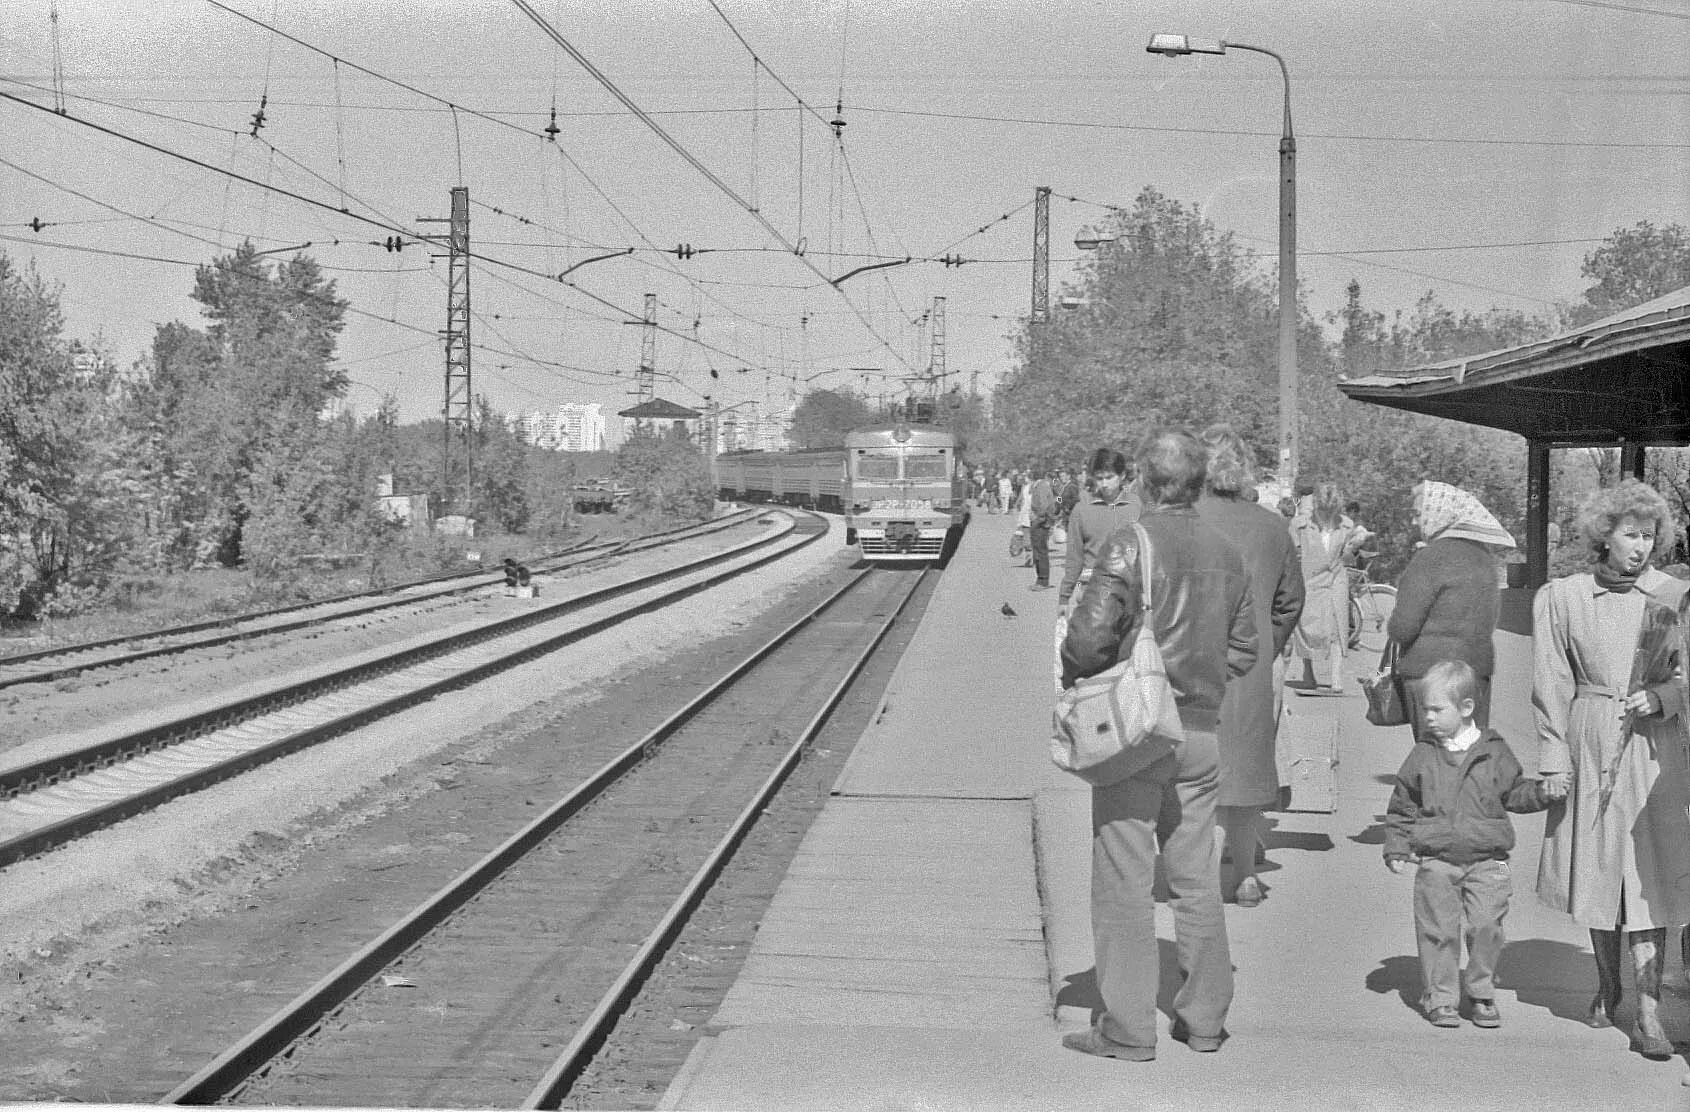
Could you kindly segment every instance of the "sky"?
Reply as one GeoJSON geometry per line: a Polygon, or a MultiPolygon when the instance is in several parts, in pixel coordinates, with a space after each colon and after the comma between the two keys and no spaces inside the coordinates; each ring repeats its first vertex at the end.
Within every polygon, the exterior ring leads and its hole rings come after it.
{"type": "Polygon", "coordinates": [[[247,240],[281,256],[303,244],[352,306],[337,354],[353,384],[345,404],[365,415],[390,394],[407,422],[439,416],[443,404],[447,261],[424,241],[387,251],[387,236],[441,233],[453,186],[470,191],[472,388],[503,413],[598,401],[609,414],[633,404],[646,294],[656,296],[655,394],[695,408],[776,412],[819,386],[893,397],[923,383],[941,356],[947,384],[986,391],[1014,365],[1012,339],[1031,307],[1034,190],[1050,187],[1050,294],[1056,302],[1083,257],[1074,235],[1148,187],[1200,209],[1272,269],[1277,251],[1282,78],[1272,58],[1248,52],[1168,59],[1144,51],[1152,32],[1176,32],[1273,49],[1286,59],[1297,144],[1299,278],[1307,310],[1324,319],[1355,277],[1370,309],[1405,312],[1428,290],[1453,309],[1546,311],[1581,294],[1580,260],[1617,228],[1690,221],[1690,4],[1683,0],[1491,0],[1095,2],[1091,0],[525,0],[340,0],[17,0],[0,42],[0,249],[61,287],[67,332],[128,366],[144,356],[160,323],[203,323],[190,296],[194,269],[247,240]]]}

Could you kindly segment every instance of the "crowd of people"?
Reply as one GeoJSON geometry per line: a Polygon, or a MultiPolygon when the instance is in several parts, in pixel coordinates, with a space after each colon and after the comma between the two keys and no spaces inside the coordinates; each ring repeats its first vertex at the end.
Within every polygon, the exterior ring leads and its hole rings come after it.
{"type": "MultiPolygon", "coordinates": [[[[1515,539],[1469,491],[1429,479],[1412,488],[1416,541],[1387,629],[1398,650],[1397,682],[1408,713],[1407,752],[1387,803],[1384,859],[1392,873],[1415,871],[1413,905],[1424,1016],[1433,1027],[1502,1026],[1494,979],[1511,888],[1512,813],[1547,812],[1535,894],[1589,930],[1597,990],[1587,1013],[1591,1026],[1613,1025],[1621,1007],[1623,953],[1630,952],[1636,999],[1631,1034],[1636,1051],[1658,1059],[1674,1052],[1659,1015],[1667,927],[1682,932],[1690,914],[1690,696],[1684,671],[1690,583],[1657,570],[1679,535],[1666,499],[1636,479],[1594,492],[1577,514],[1590,569],[1551,581],[1534,597],[1532,713],[1537,767],[1527,774],[1507,741],[1489,727],[1494,632],[1500,615],[1499,561],[1515,550],[1515,539]]],[[[1250,447],[1227,425],[1198,434],[1164,427],[1145,438],[1132,464],[1116,448],[1099,448],[1079,474],[1026,474],[1021,491],[1034,541],[1035,590],[1048,587],[1048,530],[1066,530],[1059,592],[1060,686],[1100,673],[1128,654],[1142,624],[1149,621],[1176,697],[1184,738],[1173,754],[1114,784],[1093,787],[1092,920],[1101,1008],[1092,1027],[1063,1041],[1081,1052],[1136,1062],[1156,1056],[1159,967],[1152,884],[1159,856],[1167,879],[1179,968],[1171,1035],[1199,1052],[1220,1050],[1234,985],[1224,906],[1254,907],[1268,895],[1257,874],[1264,811],[1282,804],[1286,779],[1276,746],[1282,699],[1298,661],[1308,690],[1341,688],[1350,566],[1369,555],[1373,537],[1336,484],[1322,482],[1262,505],[1250,447]],[[1151,582],[1144,581],[1137,522],[1153,555],[1151,582]]],[[[1690,966],[1690,932],[1680,936],[1690,966]]]]}

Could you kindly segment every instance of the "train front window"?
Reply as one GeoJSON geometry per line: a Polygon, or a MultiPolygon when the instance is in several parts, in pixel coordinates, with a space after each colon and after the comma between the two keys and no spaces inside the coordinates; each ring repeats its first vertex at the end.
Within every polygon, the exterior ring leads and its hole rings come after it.
{"type": "Polygon", "coordinates": [[[895,482],[898,477],[897,471],[898,465],[896,452],[859,449],[857,453],[857,463],[856,472],[858,480],[872,482],[895,482]]]}
{"type": "Polygon", "coordinates": [[[944,454],[917,454],[912,452],[905,457],[905,478],[911,481],[926,482],[943,482],[949,480],[949,469],[947,460],[944,454]]]}

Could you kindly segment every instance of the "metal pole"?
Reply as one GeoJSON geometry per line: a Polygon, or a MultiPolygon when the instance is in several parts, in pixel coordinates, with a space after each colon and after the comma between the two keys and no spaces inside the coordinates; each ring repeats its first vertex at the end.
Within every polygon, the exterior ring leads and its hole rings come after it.
{"type": "Polygon", "coordinates": [[[1228,41],[1222,44],[1223,49],[1237,49],[1269,55],[1278,64],[1283,80],[1283,106],[1282,135],[1279,146],[1280,179],[1279,192],[1278,383],[1279,479],[1286,486],[1294,488],[1300,461],[1297,336],[1298,332],[1296,250],[1296,149],[1292,121],[1289,73],[1283,58],[1274,50],[1228,41]]]}

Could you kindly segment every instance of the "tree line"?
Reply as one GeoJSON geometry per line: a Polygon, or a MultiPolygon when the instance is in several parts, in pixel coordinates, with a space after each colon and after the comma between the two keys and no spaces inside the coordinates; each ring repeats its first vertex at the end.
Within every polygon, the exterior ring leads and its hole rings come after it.
{"type": "Polygon", "coordinates": [[[282,587],[312,556],[356,554],[378,580],[401,569],[462,558],[425,532],[408,529],[377,509],[377,476],[393,475],[396,490],[426,493],[438,509],[463,510],[493,532],[550,540],[571,526],[573,482],[601,473],[633,479],[639,512],[699,516],[709,514],[709,482],[691,445],[634,443],[611,459],[543,451],[522,443],[483,399],[478,399],[467,450],[477,459],[474,481],[460,506],[440,507],[443,421],[401,426],[391,397],[373,416],[359,421],[339,407],[350,382],[334,356],[349,305],[307,254],[272,262],[247,244],[195,270],[192,292],[203,321],[160,325],[145,356],[125,370],[108,353],[66,336],[58,288],[0,252],[0,617],[24,619],[85,609],[170,573],[206,565],[245,566],[258,581],[282,587]]]}

